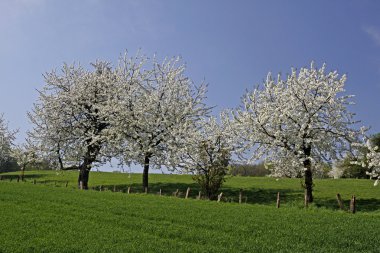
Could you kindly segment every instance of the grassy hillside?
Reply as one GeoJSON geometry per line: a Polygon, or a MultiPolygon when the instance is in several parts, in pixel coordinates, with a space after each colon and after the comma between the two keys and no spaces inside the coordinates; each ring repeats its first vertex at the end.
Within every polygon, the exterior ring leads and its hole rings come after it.
{"type": "MultiPolygon", "coordinates": [[[[254,204],[275,205],[277,192],[281,193],[281,204],[283,207],[290,206],[303,207],[304,192],[301,186],[302,179],[281,179],[277,180],[273,178],[263,177],[259,178],[249,177],[232,177],[228,178],[221,190],[225,196],[224,201],[233,202],[238,202],[239,188],[243,189],[243,202],[254,204]]],[[[369,212],[380,211],[380,187],[374,187],[370,180],[354,179],[324,179],[320,180],[314,180],[315,185],[314,189],[315,201],[314,206],[333,210],[337,210],[336,194],[340,193],[348,208],[350,196],[355,195],[357,198],[358,211],[369,212]]],[[[133,193],[142,193],[142,174],[131,174],[96,172],[91,172],[90,175],[89,187],[99,190],[100,186],[104,189],[120,191],[126,192],[129,186],[133,193]]],[[[198,194],[199,188],[194,182],[189,175],[174,175],[150,174],[149,178],[150,188],[150,194],[156,194],[161,189],[163,195],[171,196],[177,189],[181,192],[183,197],[188,187],[191,187],[190,197],[195,199],[198,194]]],[[[44,184],[52,186],[64,187],[68,181],[68,188],[76,188],[78,173],[73,171],[60,172],[50,171],[28,171],[26,174],[26,182],[30,183],[36,180],[37,184],[44,184]]],[[[2,175],[7,182],[12,175],[15,178],[20,173],[7,173],[2,175]]],[[[13,182],[17,181],[13,178],[13,182]]]]}
{"type": "MultiPolygon", "coordinates": [[[[222,203],[170,197],[161,197],[150,194],[129,194],[93,191],[81,191],[71,188],[48,186],[40,184],[10,182],[2,180],[0,184],[0,252],[378,252],[380,213],[376,211],[360,212],[354,215],[345,212],[328,210],[321,208],[302,209],[297,207],[289,207],[277,209],[271,205],[240,205],[236,203],[222,203]]],[[[265,190],[291,189],[294,180],[272,181],[268,179],[234,178],[226,186],[238,186],[251,180],[252,187],[259,187],[260,182],[265,190]]],[[[117,177],[127,177],[123,175],[92,173],[93,184],[104,183],[102,178],[114,179],[113,183],[117,183],[117,177]]],[[[362,187],[366,183],[351,181],[339,181],[339,189],[349,192],[354,185],[362,187]]],[[[168,176],[152,176],[151,181],[170,184],[168,176]]],[[[326,181],[326,185],[320,181],[321,189],[328,189],[332,182],[326,181]]],[[[183,180],[183,184],[191,183],[188,177],[173,176],[183,180]]],[[[375,193],[360,189],[361,194],[370,196],[375,193]]],[[[257,192],[259,188],[251,188],[257,192]]],[[[40,174],[39,179],[45,178],[40,174]]],[[[64,176],[70,178],[72,174],[64,176]]]]}

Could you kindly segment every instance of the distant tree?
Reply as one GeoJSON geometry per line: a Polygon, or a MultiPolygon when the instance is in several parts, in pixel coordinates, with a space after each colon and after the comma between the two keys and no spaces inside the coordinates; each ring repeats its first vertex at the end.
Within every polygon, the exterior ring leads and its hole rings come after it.
{"type": "Polygon", "coordinates": [[[142,56],[132,58],[124,57],[119,66],[123,81],[117,84],[117,96],[113,102],[113,108],[108,108],[113,111],[112,124],[116,125],[119,138],[118,148],[121,160],[128,162],[132,161],[143,166],[143,176],[142,183],[143,189],[148,188],[148,175],[151,168],[158,169],[162,166],[173,169],[178,163],[178,151],[180,147],[186,145],[186,140],[190,138],[197,121],[208,113],[209,109],[204,104],[206,88],[203,84],[197,88],[184,73],[185,67],[178,58],[167,59],[160,63],[154,58],[150,60],[142,56]]]}
{"type": "Polygon", "coordinates": [[[34,105],[33,111],[29,113],[29,117],[35,128],[29,134],[30,140],[40,153],[44,155],[49,160],[55,160],[61,170],[79,170],[78,185],[86,189],[88,188],[89,173],[92,167],[103,162],[107,157],[105,151],[106,145],[110,137],[109,130],[110,126],[109,121],[109,115],[106,116],[104,108],[108,106],[109,97],[112,91],[113,93],[112,84],[116,81],[108,63],[104,62],[97,62],[93,64],[94,71],[87,71],[80,67],[64,65],[60,75],[53,71],[44,75],[46,84],[40,92],[39,101],[34,105]]]}
{"type": "Polygon", "coordinates": [[[32,166],[36,167],[42,163],[38,158],[36,153],[36,149],[30,145],[29,146],[26,142],[25,144],[15,146],[12,150],[12,157],[17,161],[17,165],[18,165],[21,171],[21,176],[20,174],[22,181],[24,178],[24,174],[27,167],[32,166]]]}
{"type": "Polygon", "coordinates": [[[380,147],[380,133],[378,133],[371,135],[369,138],[370,142],[372,146],[376,146],[380,147]]]}
{"type": "Polygon", "coordinates": [[[8,126],[2,114],[0,114],[0,168],[2,168],[6,166],[10,166],[12,161],[11,156],[11,151],[16,132],[16,131],[9,130],[8,126]]]}
{"type": "Polygon", "coordinates": [[[209,199],[216,199],[218,191],[222,185],[228,172],[228,167],[231,157],[231,153],[233,149],[233,144],[231,139],[225,130],[223,124],[218,124],[215,118],[210,118],[203,121],[202,127],[196,133],[195,131],[187,144],[181,151],[182,153],[181,158],[182,162],[179,166],[187,171],[194,174],[193,178],[199,185],[204,195],[209,199]]]}
{"type": "Polygon", "coordinates": [[[351,155],[347,155],[343,160],[339,161],[336,165],[342,172],[341,177],[344,178],[368,178],[367,172],[367,168],[362,167],[361,165],[356,163],[357,159],[357,158],[351,155]]]}
{"type": "Polygon", "coordinates": [[[380,179],[380,155],[379,148],[380,147],[376,146],[371,145],[373,144],[367,143],[369,150],[369,151],[366,156],[368,163],[366,167],[369,169],[368,174],[371,178],[375,178],[376,179],[375,184],[375,186],[379,184],[378,183],[380,179]]]}
{"type": "Polygon", "coordinates": [[[317,170],[313,170],[314,176],[316,178],[322,179],[327,178],[329,178],[332,170],[332,164],[326,163],[322,163],[317,170]]]}
{"type": "Polygon", "coordinates": [[[269,73],[262,88],[258,87],[252,92],[248,92],[243,99],[243,107],[233,112],[233,125],[242,147],[241,153],[252,150],[253,154],[251,159],[265,159],[273,165],[275,174],[296,177],[302,175],[305,179],[306,197],[309,202],[313,201],[312,191],[313,187],[313,169],[324,162],[330,162],[341,154],[350,148],[350,143],[356,140],[359,133],[354,127],[353,113],[348,112],[347,106],[351,104],[350,100],[351,96],[343,95],[346,76],[339,77],[337,71],[325,73],[326,65],[318,70],[312,62],[310,69],[302,68],[298,71],[294,68],[284,81],[279,74],[276,82],[269,73]]]}
{"type": "Polygon", "coordinates": [[[16,159],[12,157],[10,157],[4,162],[2,164],[0,168],[0,173],[7,172],[15,172],[20,170],[20,168],[17,163],[16,159]]]}
{"type": "Polygon", "coordinates": [[[264,163],[265,162],[261,162],[257,164],[231,164],[230,167],[229,173],[234,176],[250,176],[259,177],[266,176],[270,174],[270,172],[266,167],[264,163]]]}
{"type": "Polygon", "coordinates": [[[379,182],[380,178],[380,153],[379,146],[378,145],[380,141],[379,134],[377,134],[370,137],[364,137],[364,143],[358,143],[355,145],[359,148],[357,149],[362,150],[362,151],[357,161],[352,162],[353,165],[359,165],[366,169],[367,176],[368,175],[369,175],[371,179],[376,179],[375,184],[373,185],[377,186],[379,182]],[[363,151],[364,148],[364,153],[363,151]]]}

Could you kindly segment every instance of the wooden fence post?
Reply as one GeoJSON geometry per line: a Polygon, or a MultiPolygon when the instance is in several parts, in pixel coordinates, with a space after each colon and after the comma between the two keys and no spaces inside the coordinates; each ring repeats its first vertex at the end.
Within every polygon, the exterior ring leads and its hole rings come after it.
{"type": "Polygon", "coordinates": [[[175,193],[174,191],[174,197],[177,197],[179,193],[179,189],[177,189],[175,193]]]}
{"type": "Polygon", "coordinates": [[[102,189],[102,185],[100,185],[99,190],[101,193],[102,189]]]}
{"type": "Polygon", "coordinates": [[[241,188],[239,191],[239,204],[243,203],[242,202],[242,194],[243,190],[241,188]]]}
{"type": "Polygon", "coordinates": [[[217,202],[220,202],[223,195],[223,192],[221,192],[218,196],[217,202]]]}
{"type": "Polygon", "coordinates": [[[114,192],[116,192],[116,186],[114,184],[113,191],[114,192]]]}
{"type": "Polygon", "coordinates": [[[344,204],[341,198],[341,196],[338,192],[336,196],[336,197],[338,204],[340,210],[344,210],[344,204]]]}
{"type": "Polygon", "coordinates": [[[201,198],[201,191],[199,191],[198,196],[199,201],[201,198]]]}
{"type": "Polygon", "coordinates": [[[131,189],[130,185],[127,190],[127,194],[130,194],[131,189]]]}
{"type": "Polygon", "coordinates": [[[190,187],[188,187],[186,192],[185,199],[187,199],[190,192],[190,187]]]}
{"type": "Polygon", "coordinates": [[[159,192],[159,196],[162,196],[162,189],[160,188],[159,192]]]}
{"type": "Polygon", "coordinates": [[[280,192],[278,192],[277,195],[276,207],[279,208],[280,208],[280,192]]]}
{"type": "Polygon", "coordinates": [[[353,195],[350,202],[350,212],[354,214],[356,213],[356,199],[355,195],[353,195]]]}
{"type": "Polygon", "coordinates": [[[245,198],[245,204],[247,204],[248,197],[246,195],[245,198]]]}

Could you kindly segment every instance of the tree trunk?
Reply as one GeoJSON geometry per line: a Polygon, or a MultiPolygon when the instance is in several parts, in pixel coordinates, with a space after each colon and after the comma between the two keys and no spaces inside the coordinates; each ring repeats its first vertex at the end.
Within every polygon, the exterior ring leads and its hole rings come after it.
{"type": "Polygon", "coordinates": [[[307,199],[309,203],[313,202],[313,198],[312,191],[313,184],[312,173],[311,168],[308,168],[305,172],[305,181],[306,193],[307,199]]]}
{"type": "Polygon", "coordinates": [[[88,188],[89,173],[91,168],[89,168],[85,163],[80,166],[78,181],[78,188],[81,189],[87,190],[88,188]]]}
{"type": "Polygon", "coordinates": [[[21,173],[20,178],[21,176],[21,181],[24,181],[24,177],[26,165],[22,165],[21,169],[21,173]]]}
{"type": "MultiPolygon", "coordinates": [[[[92,164],[96,161],[96,157],[97,157],[100,151],[101,147],[102,146],[98,145],[93,144],[95,145],[90,145],[87,147],[87,151],[84,157],[83,163],[82,163],[79,167],[78,188],[81,189],[88,190],[89,173],[92,167],[92,164]]],[[[88,145],[92,140],[93,139],[88,139],[88,145]]]]}
{"type": "MultiPolygon", "coordinates": [[[[309,158],[307,158],[303,163],[305,170],[305,190],[306,188],[305,195],[305,202],[312,203],[313,201],[312,189],[313,185],[312,173],[311,166],[311,162],[309,158]]],[[[309,149],[305,151],[309,151],[304,153],[308,156],[310,155],[310,147],[309,149]]]]}
{"type": "Polygon", "coordinates": [[[143,173],[143,192],[145,192],[148,187],[148,178],[149,168],[150,156],[149,154],[145,154],[144,166],[143,173]]]}
{"type": "Polygon", "coordinates": [[[205,177],[205,194],[207,197],[207,199],[212,200],[213,200],[214,197],[210,186],[210,180],[208,175],[206,172],[205,177]]]}

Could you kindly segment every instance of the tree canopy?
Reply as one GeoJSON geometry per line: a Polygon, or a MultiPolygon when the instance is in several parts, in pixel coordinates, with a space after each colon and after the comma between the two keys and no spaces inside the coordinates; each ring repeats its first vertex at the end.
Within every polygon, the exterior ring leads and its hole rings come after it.
{"type": "Polygon", "coordinates": [[[0,168],[10,162],[11,162],[11,150],[15,137],[16,131],[14,131],[10,130],[7,123],[4,118],[2,114],[0,114],[0,168]]]}
{"type": "Polygon", "coordinates": [[[98,61],[93,64],[94,70],[89,71],[80,66],[64,64],[60,75],[54,71],[45,74],[45,86],[39,93],[39,101],[35,103],[33,111],[28,114],[35,128],[29,132],[29,139],[42,155],[56,161],[60,169],[64,170],[75,169],[80,171],[77,184],[86,189],[89,173],[92,167],[108,161],[113,157],[119,158],[121,162],[134,162],[144,165],[143,187],[148,187],[148,173],[150,164],[157,167],[164,165],[173,167],[179,162],[177,152],[180,146],[184,144],[196,127],[196,121],[207,115],[209,110],[204,103],[206,87],[203,83],[198,88],[184,73],[185,67],[178,58],[167,59],[160,63],[154,58],[150,59],[137,53],[136,57],[129,57],[125,55],[119,59],[118,65],[114,68],[108,62],[98,61]]]}
{"type": "Polygon", "coordinates": [[[352,104],[350,95],[344,95],[345,75],[339,76],[337,71],[326,72],[326,64],[317,69],[313,62],[309,68],[293,69],[286,79],[282,79],[280,74],[275,81],[270,72],[262,86],[246,93],[243,99],[241,108],[234,110],[231,124],[242,147],[240,151],[252,151],[252,159],[260,159],[264,157],[273,167],[273,174],[280,176],[294,176],[305,175],[305,186],[307,190],[307,198],[312,202],[312,170],[324,161],[330,161],[338,158],[341,153],[350,150],[350,144],[356,140],[359,133],[353,125],[357,122],[353,119],[354,114],[349,111],[347,106],[352,104]]]}

